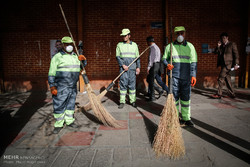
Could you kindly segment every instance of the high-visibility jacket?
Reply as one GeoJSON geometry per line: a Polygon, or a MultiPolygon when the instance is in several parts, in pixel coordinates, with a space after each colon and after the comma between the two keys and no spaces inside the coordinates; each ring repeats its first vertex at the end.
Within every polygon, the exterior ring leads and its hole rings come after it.
{"type": "MultiPolygon", "coordinates": [[[[139,56],[139,52],[138,47],[136,43],[131,41],[130,43],[123,42],[119,42],[117,45],[116,52],[116,56],[118,63],[120,67],[120,68],[124,65],[128,66],[133,60],[139,56]]],[[[135,68],[140,68],[140,60],[139,58],[136,62],[131,65],[129,69],[132,70],[137,69],[135,68]]]]}
{"type": "Polygon", "coordinates": [[[68,54],[62,51],[62,52],[57,53],[51,60],[49,72],[48,76],[48,80],[50,87],[55,86],[58,88],[58,87],[63,86],[70,87],[74,87],[79,79],[80,65],[80,60],[79,62],[78,57],[75,53],[69,54],[68,54]]]}
{"type": "MultiPolygon", "coordinates": [[[[190,42],[184,41],[183,44],[179,44],[176,40],[172,45],[172,63],[174,67],[172,71],[172,73],[173,77],[186,80],[190,80],[191,76],[196,77],[197,65],[197,55],[196,51],[194,47],[190,42]]],[[[170,64],[170,44],[168,44],[165,50],[164,54],[162,58],[164,64],[167,65],[169,62],[170,64]]]]}

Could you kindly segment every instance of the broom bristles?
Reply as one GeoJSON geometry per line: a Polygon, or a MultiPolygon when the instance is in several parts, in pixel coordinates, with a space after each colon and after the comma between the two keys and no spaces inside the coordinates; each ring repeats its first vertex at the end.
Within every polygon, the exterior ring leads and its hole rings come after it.
{"type": "Polygon", "coordinates": [[[185,155],[185,148],[180,126],[179,122],[178,115],[173,94],[169,94],[167,98],[167,101],[162,112],[161,117],[153,144],[153,148],[155,152],[157,157],[162,156],[166,156],[170,158],[171,159],[178,159],[181,157],[185,155]]]}
{"type": "MultiPolygon", "coordinates": [[[[105,95],[107,92],[106,88],[105,90],[101,92],[102,93],[98,95],[97,98],[100,102],[101,100],[105,95]]],[[[91,110],[91,104],[89,101],[87,104],[83,106],[84,110],[87,111],[91,110]]]]}
{"type": "Polygon", "coordinates": [[[108,112],[106,110],[102,105],[99,98],[96,95],[89,84],[86,84],[86,87],[90,102],[91,106],[92,109],[95,115],[104,125],[116,128],[122,127],[122,126],[119,121],[118,121],[108,112]]]}

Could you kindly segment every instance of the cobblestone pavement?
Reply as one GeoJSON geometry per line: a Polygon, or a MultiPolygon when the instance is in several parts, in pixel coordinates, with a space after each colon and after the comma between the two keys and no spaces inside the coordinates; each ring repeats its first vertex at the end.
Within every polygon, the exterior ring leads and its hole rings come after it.
{"type": "Polygon", "coordinates": [[[78,93],[75,113],[76,123],[81,126],[76,129],[71,129],[66,127],[57,135],[52,134],[54,119],[52,116],[53,109],[52,98],[49,92],[43,91],[38,91],[22,93],[0,94],[1,152],[0,166],[8,167],[11,166],[21,166],[25,167],[34,166],[51,166],[55,167],[60,166],[107,167],[160,167],[164,166],[173,167],[225,167],[249,167],[250,159],[250,89],[236,89],[237,98],[233,99],[229,98],[223,98],[219,100],[210,98],[210,95],[214,93],[215,89],[202,89],[194,88],[192,91],[191,100],[192,120],[197,125],[193,128],[187,127],[182,127],[182,132],[185,144],[186,151],[186,155],[182,158],[178,160],[171,160],[164,157],[156,158],[152,147],[152,143],[159,121],[161,112],[166,101],[166,96],[162,96],[156,102],[147,102],[142,93],[137,93],[137,108],[133,108],[130,104],[126,104],[123,109],[118,109],[119,97],[118,91],[114,90],[107,93],[103,100],[103,105],[117,120],[121,120],[125,126],[117,129],[112,128],[101,125],[94,116],[92,111],[85,111],[79,108],[88,102],[87,94],[78,93]]]}

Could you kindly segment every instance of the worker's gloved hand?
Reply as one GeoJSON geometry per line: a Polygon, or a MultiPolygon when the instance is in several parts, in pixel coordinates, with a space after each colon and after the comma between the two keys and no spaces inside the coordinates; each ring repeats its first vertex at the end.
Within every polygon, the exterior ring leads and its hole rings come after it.
{"type": "Polygon", "coordinates": [[[169,64],[168,63],[167,68],[169,70],[171,70],[175,67],[173,65],[169,64]]]}
{"type": "Polygon", "coordinates": [[[196,81],[196,77],[191,77],[191,86],[195,86],[197,79],[196,81]]]}
{"type": "Polygon", "coordinates": [[[50,88],[51,92],[52,95],[57,96],[57,88],[54,86],[50,88]]]}
{"type": "Polygon", "coordinates": [[[80,61],[86,60],[86,57],[83,55],[79,55],[78,58],[79,62],[80,61]]]}

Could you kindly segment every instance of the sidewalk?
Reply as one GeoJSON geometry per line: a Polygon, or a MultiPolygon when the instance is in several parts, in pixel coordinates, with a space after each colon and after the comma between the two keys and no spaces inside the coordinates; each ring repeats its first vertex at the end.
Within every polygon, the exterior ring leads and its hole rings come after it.
{"type": "MultiPolygon", "coordinates": [[[[195,88],[192,91],[191,100],[192,120],[197,125],[193,128],[187,127],[182,127],[182,132],[186,149],[186,156],[179,160],[170,160],[167,158],[156,158],[151,146],[159,121],[161,112],[167,98],[163,96],[155,102],[146,102],[142,93],[138,93],[137,98],[137,103],[138,107],[134,108],[127,103],[123,109],[118,109],[119,95],[117,91],[110,91],[103,99],[103,104],[107,110],[118,120],[122,120],[126,126],[120,129],[116,129],[100,125],[93,115],[92,111],[86,112],[77,107],[75,115],[77,124],[82,126],[77,129],[71,129],[66,127],[57,135],[52,134],[54,119],[52,116],[53,109],[52,104],[52,100],[50,92],[33,92],[9,94],[4,94],[0,95],[0,111],[1,153],[0,166],[8,167],[11,166],[17,167],[21,166],[26,167],[33,166],[38,167],[42,166],[47,167],[51,166],[55,167],[62,166],[113,167],[160,167],[164,166],[173,167],[208,167],[212,166],[219,167],[249,167],[250,159],[250,89],[236,89],[237,98],[233,99],[229,98],[215,99],[209,97],[216,91],[209,89],[204,90],[195,88]]],[[[82,106],[88,102],[87,94],[83,94],[79,93],[77,97],[77,106],[82,106]]]]}

